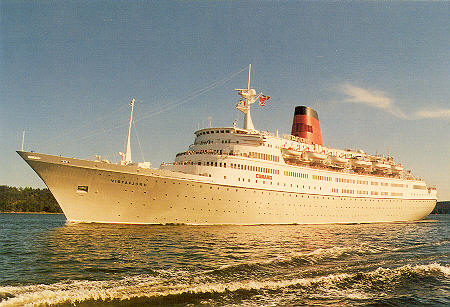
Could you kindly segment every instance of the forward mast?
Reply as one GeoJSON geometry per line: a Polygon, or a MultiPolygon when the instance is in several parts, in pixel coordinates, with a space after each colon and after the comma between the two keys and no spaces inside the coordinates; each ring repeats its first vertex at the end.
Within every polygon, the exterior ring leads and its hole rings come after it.
{"type": "Polygon", "coordinates": [[[119,153],[122,157],[121,161],[121,165],[127,165],[132,163],[131,150],[131,127],[133,120],[133,115],[135,99],[133,98],[130,103],[131,109],[130,113],[130,117],[126,145],[126,149],[125,154],[121,153],[119,153]]]}

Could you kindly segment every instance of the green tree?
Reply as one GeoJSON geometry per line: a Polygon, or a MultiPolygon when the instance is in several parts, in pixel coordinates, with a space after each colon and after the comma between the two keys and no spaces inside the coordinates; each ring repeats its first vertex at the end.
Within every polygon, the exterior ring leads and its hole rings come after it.
{"type": "Polygon", "coordinates": [[[58,204],[51,193],[47,188],[41,189],[36,189],[29,187],[24,188],[10,187],[3,184],[0,188],[0,212],[38,212],[61,213],[62,211],[58,204]]]}

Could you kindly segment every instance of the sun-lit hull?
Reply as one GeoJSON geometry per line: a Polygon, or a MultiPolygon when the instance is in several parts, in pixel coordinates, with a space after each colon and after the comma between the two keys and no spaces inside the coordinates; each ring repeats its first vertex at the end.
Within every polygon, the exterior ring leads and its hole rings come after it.
{"type": "Polygon", "coordinates": [[[404,221],[412,221],[422,219],[432,211],[436,203],[436,199],[409,199],[357,197],[327,195],[318,191],[306,193],[293,189],[289,191],[278,191],[268,188],[254,188],[215,182],[206,177],[161,170],[140,169],[134,166],[126,166],[25,152],[18,152],[44,181],[51,191],[60,205],[68,221],[81,222],[152,224],[246,224],[335,223],[358,223],[404,221]],[[78,187],[89,187],[86,191],[78,187]]]}

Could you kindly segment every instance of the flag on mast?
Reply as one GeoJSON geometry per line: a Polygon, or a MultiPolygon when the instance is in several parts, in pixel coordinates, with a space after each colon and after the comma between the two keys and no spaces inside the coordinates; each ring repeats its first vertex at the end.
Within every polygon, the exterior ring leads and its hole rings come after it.
{"type": "Polygon", "coordinates": [[[260,106],[264,106],[265,105],[265,101],[270,99],[270,96],[261,95],[259,98],[259,104],[260,106]]]}

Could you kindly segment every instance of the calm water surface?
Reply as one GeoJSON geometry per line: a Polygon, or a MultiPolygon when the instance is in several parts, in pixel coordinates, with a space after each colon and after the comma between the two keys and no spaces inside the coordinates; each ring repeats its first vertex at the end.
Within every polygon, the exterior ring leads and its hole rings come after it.
{"type": "Polygon", "coordinates": [[[364,306],[391,305],[395,306],[414,305],[450,306],[450,264],[449,215],[434,215],[422,222],[337,225],[200,226],[164,226],[77,224],[66,223],[63,215],[15,214],[0,214],[0,306],[48,305],[65,306],[71,305],[88,306],[195,305],[241,306],[294,305],[364,306]]]}

